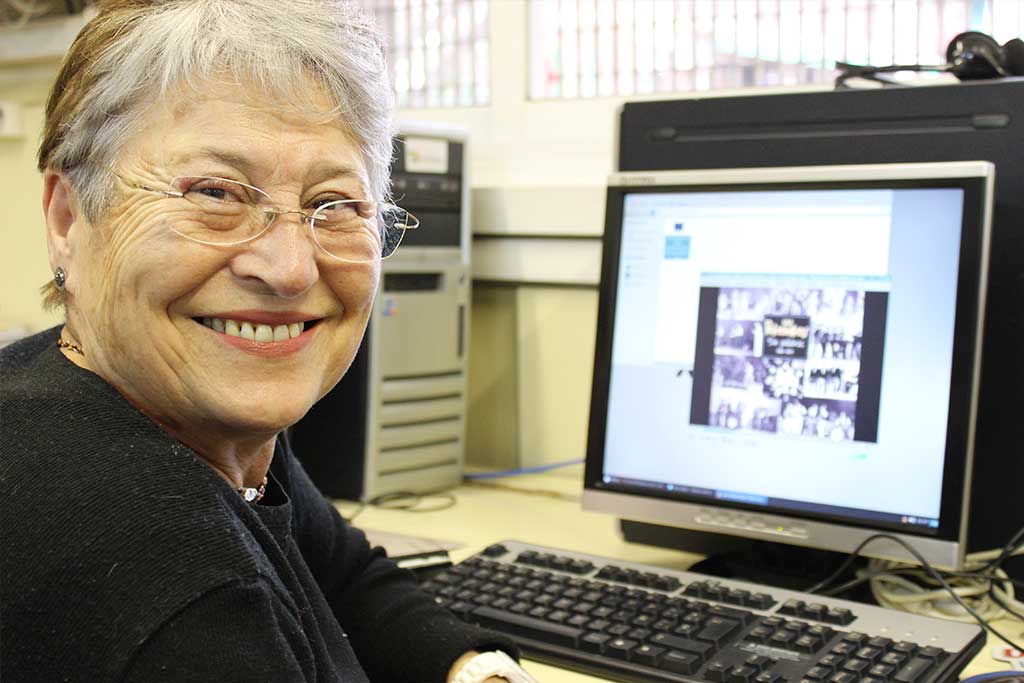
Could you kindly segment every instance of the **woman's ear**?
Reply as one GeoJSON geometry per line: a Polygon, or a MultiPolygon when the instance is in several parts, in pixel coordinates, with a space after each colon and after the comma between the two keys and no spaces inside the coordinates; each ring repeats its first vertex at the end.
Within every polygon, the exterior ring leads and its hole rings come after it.
{"type": "Polygon", "coordinates": [[[68,180],[63,173],[48,168],[43,175],[43,209],[46,226],[47,242],[51,272],[55,271],[58,266],[67,267],[72,262],[74,254],[75,228],[81,217],[79,208],[68,180]]]}

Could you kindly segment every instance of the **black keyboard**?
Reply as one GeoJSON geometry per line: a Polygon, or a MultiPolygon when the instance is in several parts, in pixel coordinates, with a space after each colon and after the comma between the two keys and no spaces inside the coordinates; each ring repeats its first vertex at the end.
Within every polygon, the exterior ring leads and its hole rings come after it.
{"type": "Polygon", "coordinates": [[[979,626],[929,618],[879,607],[686,572],[668,570],[506,540],[430,578],[422,586],[439,602],[467,621],[507,633],[533,659],[621,682],[803,683],[943,683],[953,680],[986,642],[979,626]]]}

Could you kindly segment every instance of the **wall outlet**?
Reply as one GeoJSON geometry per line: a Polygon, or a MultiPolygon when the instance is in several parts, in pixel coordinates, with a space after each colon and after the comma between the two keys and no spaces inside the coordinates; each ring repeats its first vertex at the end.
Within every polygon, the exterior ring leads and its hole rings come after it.
{"type": "Polygon", "coordinates": [[[0,101],[0,138],[5,139],[18,139],[24,136],[22,124],[22,108],[19,103],[10,101],[0,101]]]}

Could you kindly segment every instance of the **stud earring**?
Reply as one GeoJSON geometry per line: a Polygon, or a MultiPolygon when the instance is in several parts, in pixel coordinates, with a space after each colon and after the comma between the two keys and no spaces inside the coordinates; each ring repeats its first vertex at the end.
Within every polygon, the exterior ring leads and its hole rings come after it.
{"type": "Polygon", "coordinates": [[[65,270],[62,267],[58,266],[54,273],[54,282],[56,286],[59,290],[64,290],[66,284],[67,274],[65,270]]]}

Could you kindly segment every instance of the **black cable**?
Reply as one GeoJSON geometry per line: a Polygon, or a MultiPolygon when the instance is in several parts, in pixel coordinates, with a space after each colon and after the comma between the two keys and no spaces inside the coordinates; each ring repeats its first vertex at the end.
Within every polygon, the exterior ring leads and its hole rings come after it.
{"type": "Polygon", "coordinates": [[[441,511],[453,507],[457,501],[453,493],[445,492],[424,494],[408,491],[398,491],[379,495],[360,503],[349,516],[344,518],[350,523],[368,507],[376,507],[381,509],[398,510],[413,513],[421,513],[441,511]],[[440,499],[438,503],[424,505],[424,502],[433,499],[440,499]]]}
{"type": "Polygon", "coordinates": [[[878,66],[856,65],[843,62],[836,62],[835,67],[842,72],[834,80],[834,87],[838,89],[851,88],[845,83],[852,78],[861,78],[881,83],[885,85],[900,86],[905,85],[896,81],[879,77],[880,74],[893,73],[904,71],[919,72],[949,72],[951,67],[947,64],[939,65],[894,65],[878,66]]]}
{"type": "Polygon", "coordinates": [[[879,533],[869,536],[856,548],[833,574],[809,588],[806,592],[814,593],[826,586],[847,571],[865,546],[876,540],[882,539],[897,543],[910,553],[915,559],[962,608],[975,619],[978,624],[1017,650],[1024,650],[1021,646],[1011,640],[997,630],[958,595],[955,591],[917,550],[904,540],[890,534],[879,533]]]}
{"type": "Polygon", "coordinates": [[[1024,621],[1024,614],[1021,613],[1011,608],[990,588],[988,595],[998,606],[1018,619],[1024,621]]]}
{"type": "Polygon", "coordinates": [[[987,571],[999,568],[1010,556],[1024,545],[1024,526],[1022,526],[1002,548],[998,556],[981,567],[979,571],[987,571]]]}

